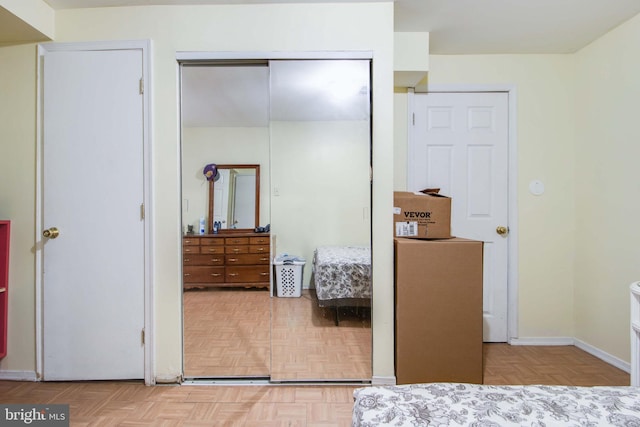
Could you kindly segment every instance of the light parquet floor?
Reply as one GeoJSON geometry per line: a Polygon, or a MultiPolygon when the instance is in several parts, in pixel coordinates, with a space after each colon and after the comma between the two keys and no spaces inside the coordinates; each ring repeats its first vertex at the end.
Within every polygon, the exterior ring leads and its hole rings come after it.
{"type": "Polygon", "coordinates": [[[365,308],[356,310],[341,308],[339,326],[335,326],[335,311],[331,308],[319,308],[313,291],[305,290],[300,298],[271,298],[267,290],[236,288],[187,289],[183,294],[184,314],[184,373],[186,378],[252,377],[269,376],[275,381],[327,380],[367,380],[371,378],[372,348],[370,310],[365,308]]]}
{"type": "MultiPolygon", "coordinates": [[[[283,426],[321,427],[350,425],[354,386],[204,386],[198,385],[146,387],[140,382],[54,382],[48,383],[0,381],[0,403],[47,403],[70,404],[71,426],[243,426],[260,427],[283,426]]],[[[547,384],[592,386],[599,385],[629,385],[629,375],[573,346],[549,347],[522,347],[503,344],[484,344],[485,384],[547,384]]]]}
{"type": "Polygon", "coordinates": [[[183,292],[184,332],[184,377],[216,377],[233,376],[256,377],[269,375],[270,367],[270,296],[268,290],[252,288],[209,288],[205,289],[190,289],[183,292]]]}

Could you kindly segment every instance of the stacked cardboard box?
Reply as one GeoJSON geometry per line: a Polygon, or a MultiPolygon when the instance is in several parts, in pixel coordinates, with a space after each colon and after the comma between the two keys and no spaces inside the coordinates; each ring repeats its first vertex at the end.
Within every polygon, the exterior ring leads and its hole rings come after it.
{"type": "Polygon", "coordinates": [[[483,242],[454,237],[450,233],[450,215],[451,199],[440,195],[397,192],[394,196],[395,295],[395,342],[396,380],[398,384],[433,382],[457,382],[482,383],[483,377],[482,353],[483,331],[482,293],[483,267],[483,242]]]}

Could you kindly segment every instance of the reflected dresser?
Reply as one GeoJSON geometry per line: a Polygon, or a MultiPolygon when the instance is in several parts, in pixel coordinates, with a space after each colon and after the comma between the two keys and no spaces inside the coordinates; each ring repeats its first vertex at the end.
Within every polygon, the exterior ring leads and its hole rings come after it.
{"type": "Polygon", "coordinates": [[[236,232],[228,233],[197,235],[184,235],[183,240],[183,288],[198,287],[252,287],[269,288],[270,282],[270,235],[266,233],[236,232]]]}

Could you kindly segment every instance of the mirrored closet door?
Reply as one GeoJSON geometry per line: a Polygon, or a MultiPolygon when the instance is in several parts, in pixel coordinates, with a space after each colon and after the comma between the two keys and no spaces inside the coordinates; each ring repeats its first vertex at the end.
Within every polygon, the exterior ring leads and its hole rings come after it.
{"type": "Polygon", "coordinates": [[[366,60],[273,60],[236,63],[222,62],[181,63],[182,176],[184,377],[188,379],[234,378],[264,378],[274,382],[371,380],[371,210],[370,160],[371,156],[370,89],[370,62],[366,60]],[[298,258],[295,266],[272,261],[283,254],[298,258]],[[290,272],[297,273],[292,287],[290,272]]]}
{"type": "Polygon", "coordinates": [[[301,297],[283,297],[278,293],[272,300],[272,362],[271,377],[273,381],[306,381],[371,380],[371,284],[370,159],[371,141],[369,60],[310,60],[306,61],[270,61],[270,68],[272,221],[277,254],[285,253],[305,260],[302,275],[301,297]]]}

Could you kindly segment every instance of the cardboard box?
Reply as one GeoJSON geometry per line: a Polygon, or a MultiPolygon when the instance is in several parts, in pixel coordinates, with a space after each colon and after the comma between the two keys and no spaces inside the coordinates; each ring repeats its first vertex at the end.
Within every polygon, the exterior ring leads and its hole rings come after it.
{"type": "Polygon", "coordinates": [[[451,198],[434,193],[394,192],[394,237],[421,238],[426,239],[451,238],[451,198]]]}
{"type": "Polygon", "coordinates": [[[483,242],[458,238],[439,240],[422,240],[398,238],[394,240],[395,252],[395,356],[397,384],[436,382],[461,382],[482,384],[483,378],[483,242]]]}

